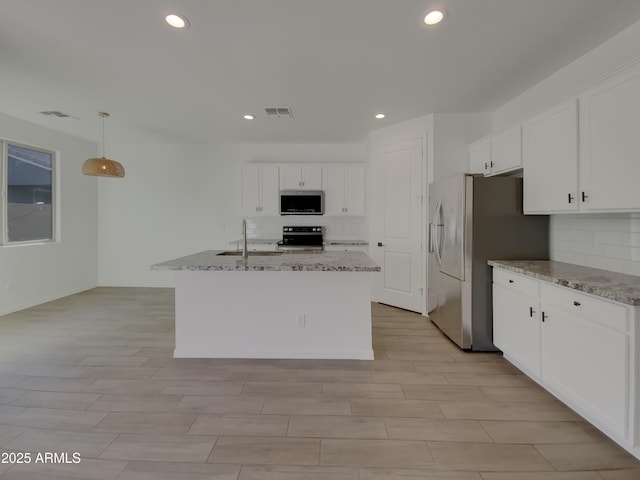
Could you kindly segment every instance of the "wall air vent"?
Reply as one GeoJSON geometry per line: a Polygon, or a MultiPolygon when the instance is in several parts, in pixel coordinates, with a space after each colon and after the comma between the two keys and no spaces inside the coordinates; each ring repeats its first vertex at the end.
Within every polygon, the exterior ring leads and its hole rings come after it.
{"type": "Polygon", "coordinates": [[[292,110],[288,107],[266,107],[265,110],[267,116],[276,117],[281,118],[279,117],[284,117],[293,118],[292,110]]]}

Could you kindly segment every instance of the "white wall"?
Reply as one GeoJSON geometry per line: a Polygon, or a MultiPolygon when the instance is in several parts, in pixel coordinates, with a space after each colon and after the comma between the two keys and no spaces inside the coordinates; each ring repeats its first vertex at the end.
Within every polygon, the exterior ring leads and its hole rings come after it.
{"type": "Polygon", "coordinates": [[[637,22],[586,54],[553,74],[521,95],[510,101],[495,111],[493,117],[495,130],[509,127],[569,98],[592,85],[606,75],[626,65],[640,61],[640,52],[638,48],[640,44],[640,22],[637,22]]]}
{"type": "MultiPolygon", "coordinates": [[[[591,214],[569,215],[551,215],[551,230],[550,253],[552,259],[626,273],[640,275],[640,217],[636,214],[591,214]]],[[[494,113],[494,130],[513,125],[579,93],[604,77],[626,66],[640,61],[640,21],[552,75],[523,94],[504,105],[494,113]]]]}
{"type": "Polygon", "coordinates": [[[248,162],[330,162],[347,161],[362,162],[366,161],[364,144],[315,145],[311,144],[245,144],[241,145],[111,145],[110,154],[125,165],[126,178],[100,183],[98,197],[100,207],[99,224],[99,284],[114,286],[173,286],[172,272],[153,272],[148,269],[151,264],[209,249],[228,249],[230,242],[239,238],[241,229],[241,166],[248,162]]]}
{"type": "Polygon", "coordinates": [[[59,189],[58,241],[49,243],[9,246],[0,246],[0,315],[19,310],[80,291],[94,287],[97,281],[97,178],[81,175],[81,164],[87,157],[95,156],[97,147],[95,143],[82,140],[2,114],[0,114],[0,138],[58,151],[57,185],[59,189]]]}
{"type": "Polygon", "coordinates": [[[433,145],[433,179],[438,180],[453,175],[469,171],[469,165],[468,144],[477,139],[491,132],[492,116],[487,113],[478,113],[474,114],[434,114],[433,145]]]}

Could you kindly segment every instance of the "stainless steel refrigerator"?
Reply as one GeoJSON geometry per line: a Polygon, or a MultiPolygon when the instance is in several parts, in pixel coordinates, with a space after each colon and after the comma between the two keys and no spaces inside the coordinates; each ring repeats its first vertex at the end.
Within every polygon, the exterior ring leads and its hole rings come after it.
{"type": "Polygon", "coordinates": [[[549,259],[549,217],[544,215],[522,215],[522,177],[486,177],[463,174],[437,181],[429,185],[428,307],[430,319],[453,341],[465,350],[496,351],[492,341],[492,275],[487,259],[549,259]]]}

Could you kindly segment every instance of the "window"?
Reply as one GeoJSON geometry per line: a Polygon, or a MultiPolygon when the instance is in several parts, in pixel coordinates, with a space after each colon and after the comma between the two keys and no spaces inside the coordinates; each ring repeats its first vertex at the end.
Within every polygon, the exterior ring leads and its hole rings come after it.
{"type": "Polygon", "coordinates": [[[54,227],[55,197],[54,186],[55,152],[9,142],[0,142],[2,146],[2,154],[0,163],[2,167],[2,191],[3,195],[2,216],[3,244],[13,243],[38,242],[54,240],[54,227]]]}

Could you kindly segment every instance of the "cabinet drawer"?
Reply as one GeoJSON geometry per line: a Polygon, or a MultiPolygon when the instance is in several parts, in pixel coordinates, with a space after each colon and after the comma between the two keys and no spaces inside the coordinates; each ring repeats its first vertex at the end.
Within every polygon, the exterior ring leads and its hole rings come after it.
{"type": "Polygon", "coordinates": [[[629,309],[623,305],[618,304],[567,288],[558,286],[541,281],[541,297],[543,308],[547,305],[552,305],[574,315],[622,332],[627,332],[629,328],[629,309]]]}
{"type": "Polygon", "coordinates": [[[539,293],[538,287],[539,283],[538,280],[508,271],[493,267],[493,282],[515,291],[517,291],[526,295],[534,297],[538,297],[539,293]]]}

